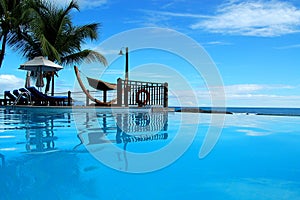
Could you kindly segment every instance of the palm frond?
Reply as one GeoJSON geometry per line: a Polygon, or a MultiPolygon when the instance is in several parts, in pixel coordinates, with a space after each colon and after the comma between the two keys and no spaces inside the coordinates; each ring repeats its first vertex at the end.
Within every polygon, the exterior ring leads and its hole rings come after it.
{"type": "Polygon", "coordinates": [[[44,35],[41,35],[40,39],[41,43],[41,48],[43,57],[44,56],[48,56],[48,59],[52,61],[55,61],[60,62],[60,56],[57,50],[47,39],[44,35]]]}
{"type": "MultiPolygon", "coordinates": [[[[15,50],[23,54],[26,58],[31,59],[37,56],[47,56],[50,60],[55,61],[61,64],[71,64],[85,62],[99,62],[107,66],[107,62],[104,56],[97,52],[90,50],[82,50],[82,46],[87,39],[94,40],[98,39],[98,30],[101,24],[97,23],[93,23],[80,26],[74,25],[70,14],[72,10],[80,10],[77,1],[73,0],[65,7],[60,7],[56,5],[51,1],[47,0],[0,0],[0,14],[2,7],[5,9],[1,4],[6,2],[19,1],[23,2],[22,9],[16,11],[17,17],[13,20],[13,24],[18,24],[14,30],[9,33],[8,44],[15,50]]],[[[1,31],[3,31],[0,26],[1,31]]]]}
{"type": "Polygon", "coordinates": [[[107,66],[107,61],[105,57],[101,54],[98,52],[91,50],[86,50],[88,49],[81,51],[64,57],[64,58],[61,59],[62,63],[63,64],[70,65],[75,63],[79,64],[83,62],[91,63],[92,62],[99,62],[103,64],[105,66],[107,66]]]}

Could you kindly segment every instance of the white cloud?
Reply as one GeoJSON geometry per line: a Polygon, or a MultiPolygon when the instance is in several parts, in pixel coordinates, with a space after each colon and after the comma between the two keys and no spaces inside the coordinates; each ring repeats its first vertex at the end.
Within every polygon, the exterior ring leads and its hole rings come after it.
{"type": "MultiPolygon", "coordinates": [[[[172,19],[175,18],[177,19],[182,18],[189,18],[196,19],[211,18],[211,16],[204,15],[191,13],[182,13],[165,11],[149,10],[143,9],[139,9],[139,11],[145,13],[147,16],[144,18],[140,20],[131,20],[126,22],[128,23],[132,23],[136,24],[139,23],[143,25],[143,26],[147,26],[152,27],[150,26],[156,27],[154,26],[163,27],[170,27],[172,19]]],[[[176,26],[177,28],[178,24],[177,24],[173,26],[176,26]]]]}
{"type": "MultiPolygon", "coordinates": [[[[227,96],[234,97],[248,96],[259,95],[263,95],[258,93],[264,93],[264,92],[273,90],[273,91],[285,89],[294,89],[297,87],[295,86],[287,85],[269,84],[271,85],[257,84],[234,84],[236,85],[231,85],[221,86],[211,87],[211,93],[218,92],[223,88],[227,96]]],[[[202,94],[208,94],[209,91],[203,88],[200,90],[202,94]]]]}
{"type": "Polygon", "coordinates": [[[149,16],[143,20],[144,25],[148,25],[159,26],[166,25],[170,26],[171,20],[181,18],[195,20],[199,21],[195,23],[191,22],[190,28],[194,30],[205,30],[209,32],[226,34],[250,36],[259,36],[268,37],[277,36],[300,32],[300,10],[291,3],[277,0],[269,0],[265,1],[259,0],[252,0],[248,1],[234,0],[224,4],[218,7],[214,15],[207,15],[191,13],[145,10],[140,10],[149,16]]]}
{"type": "Polygon", "coordinates": [[[293,89],[300,89],[294,86],[284,85],[265,85],[247,84],[245,85],[234,85],[225,87],[227,103],[228,106],[237,106],[235,105],[244,106],[250,106],[250,107],[254,106],[275,107],[300,107],[300,95],[295,95],[283,94],[282,91],[287,91],[293,89]]]}
{"type": "Polygon", "coordinates": [[[291,89],[295,88],[294,86],[286,85],[269,85],[251,84],[235,84],[237,85],[232,85],[224,86],[224,87],[226,94],[252,94],[259,91],[273,90],[284,89],[291,89]]]}
{"type": "Polygon", "coordinates": [[[274,1],[245,1],[247,2],[239,1],[223,5],[217,10],[217,14],[212,18],[201,21],[190,26],[193,29],[204,29],[210,32],[239,35],[254,36],[262,36],[266,37],[271,36],[278,36],[292,33],[299,32],[300,20],[300,10],[294,6],[290,3],[286,2],[274,1]]]}
{"type": "Polygon", "coordinates": [[[283,85],[279,85],[273,84],[269,85],[257,84],[238,84],[234,85],[230,85],[218,87],[212,87],[210,93],[208,89],[204,88],[199,88],[197,91],[198,100],[199,98],[201,100],[200,104],[203,105],[205,104],[209,106],[210,104],[209,100],[211,95],[218,99],[218,89],[223,87],[226,95],[226,101],[227,106],[231,107],[238,106],[255,107],[259,106],[272,107],[300,107],[300,95],[290,95],[288,90],[295,90],[299,91],[299,86],[283,85]],[[285,93],[282,92],[285,91],[285,93]]]}
{"type": "Polygon", "coordinates": [[[19,78],[14,75],[6,74],[0,74],[0,92],[2,92],[6,90],[10,90],[17,89],[24,86],[25,82],[24,79],[19,78]]]}
{"type": "Polygon", "coordinates": [[[275,48],[277,49],[289,49],[300,48],[300,44],[293,44],[295,45],[291,45],[279,47],[275,48]]]}
{"type": "MultiPolygon", "coordinates": [[[[107,56],[113,55],[115,57],[120,53],[120,49],[105,49],[98,46],[94,49],[97,51],[102,54],[102,55],[107,56]]],[[[124,51],[123,49],[122,51],[124,51]]]]}
{"type": "Polygon", "coordinates": [[[141,9],[140,11],[144,12],[151,15],[160,16],[178,17],[182,17],[195,18],[199,19],[200,18],[212,18],[212,17],[205,15],[198,14],[184,13],[180,13],[164,11],[145,10],[141,9]]]}
{"type": "Polygon", "coordinates": [[[202,45],[207,46],[213,46],[228,45],[232,45],[232,43],[220,41],[209,41],[211,42],[202,43],[202,45]]]}

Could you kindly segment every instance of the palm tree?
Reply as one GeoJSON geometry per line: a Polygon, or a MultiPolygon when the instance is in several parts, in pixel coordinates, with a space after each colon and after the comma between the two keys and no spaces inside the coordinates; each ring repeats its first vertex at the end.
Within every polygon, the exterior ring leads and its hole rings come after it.
{"type": "Polygon", "coordinates": [[[0,59],[0,68],[1,68],[6,50],[6,46],[8,41],[10,37],[19,26],[22,23],[21,18],[21,7],[22,1],[20,0],[0,0],[0,38],[1,42],[0,59]]]}
{"type": "MultiPolygon", "coordinates": [[[[94,23],[81,26],[75,26],[72,22],[70,14],[71,10],[79,10],[78,4],[74,1],[71,1],[68,6],[64,8],[58,7],[47,1],[39,0],[29,0],[27,9],[23,16],[29,23],[27,27],[23,27],[22,31],[10,40],[10,44],[17,48],[26,58],[31,59],[37,56],[43,56],[48,57],[48,59],[59,64],[65,64],[67,65],[82,62],[83,60],[92,62],[95,61],[101,62],[102,64],[107,65],[107,62],[104,56],[97,52],[89,49],[82,50],[82,44],[88,39],[94,40],[98,39],[98,34],[97,32],[100,25],[99,23],[94,23]]],[[[49,77],[47,80],[46,89],[49,88],[50,81],[49,77]]],[[[52,72],[52,81],[54,76],[52,72]]],[[[53,86],[52,88],[52,96],[53,94],[53,86]]]]}

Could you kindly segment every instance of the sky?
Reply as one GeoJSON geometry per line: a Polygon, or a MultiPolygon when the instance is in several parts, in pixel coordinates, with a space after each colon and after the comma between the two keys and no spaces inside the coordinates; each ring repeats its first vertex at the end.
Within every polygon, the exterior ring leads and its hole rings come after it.
{"type": "MultiPolygon", "coordinates": [[[[213,96],[204,68],[199,69],[182,55],[176,55],[169,49],[162,51],[160,45],[164,44],[164,39],[154,42],[159,47],[151,50],[143,45],[143,37],[147,38],[149,27],[156,28],[166,34],[165,29],[176,35],[193,42],[201,47],[203,55],[198,57],[200,64],[202,59],[211,60],[209,67],[215,68],[218,74],[210,74],[217,79],[221,78],[222,84],[217,86],[225,90],[227,107],[295,107],[300,108],[300,12],[300,2],[296,0],[243,0],[141,0],[133,0],[129,1],[119,0],[79,0],[80,12],[73,11],[72,16],[75,24],[79,25],[97,22],[101,22],[100,37],[97,41],[87,41],[84,47],[98,50],[109,58],[112,54],[116,55],[110,59],[108,67],[98,66],[99,72],[94,74],[92,70],[83,71],[89,76],[113,82],[121,76],[124,69],[124,57],[117,56],[118,51],[125,46],[129,46],[130,56],[130,74],[131,78],[155,81],[157,77],[158,82],[165,80],[169,82],[170,92],[170,106],[175,106],[179,104],[189,106],[212,106],[210,94],[213,96]],[[134,33],[129,42],[125,40],[118,45],[113,45],[108,49],[106,44],[112,42],[119,41],[122,37],[127,39],[128,33],[134,33]],[[190,90],[196,97],[195,101],[189,101],[190,90]],[[145,33],[138,34],[137,30],[144,30],[145,33]],[[139,76],[133,75],[138,72],[139,76]],[[140,71],[145,75],[142,77],[140,71]]],[[[0,95],[3,91],[23,87],[26,72],[18,70],[18,66],[27,60],[10,48],[6,54],[3,66],[0,70],[0,95]]],[[[55,84],[58,91],[74,90],[75,76],[72,67],[65,67],[59,74],[55,84]]],[[[193,47],[182,42],[174,41],[174,48],[191,48],[183,53],[194,53],[193,47]]],[[[57,4],[62,6],[66,4],[67,0],[54,0],[57,4]]],[[[171,36],[165,40],[173,40],[171,36]]]]}

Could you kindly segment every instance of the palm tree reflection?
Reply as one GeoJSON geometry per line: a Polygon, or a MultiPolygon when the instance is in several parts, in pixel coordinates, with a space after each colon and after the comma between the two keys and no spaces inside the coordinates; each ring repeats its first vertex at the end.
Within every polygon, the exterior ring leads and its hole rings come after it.
{"type": "Polygon", "coordinates": [[[1,164],[0,168],[4,168],[5,166],[5,159],[4,155],[0,153],[1,164]]]}
{"type": "Polygon", "coordinates": [[[54,131],[55,127],[59,124],[55,124],[55,120],[60,120],[65,119],[65,115],[64,114],[60,114],[44,115],[38,114],[40,115],[33,116],[33,122],[36,126],[31,126],[30,128],[26,129],[26,135],[25,133],[26,141],[26,150],[29,152],[43,152],[56,150],[55,143],[57,139],[57,138],[54,133],[54,131]]]}

